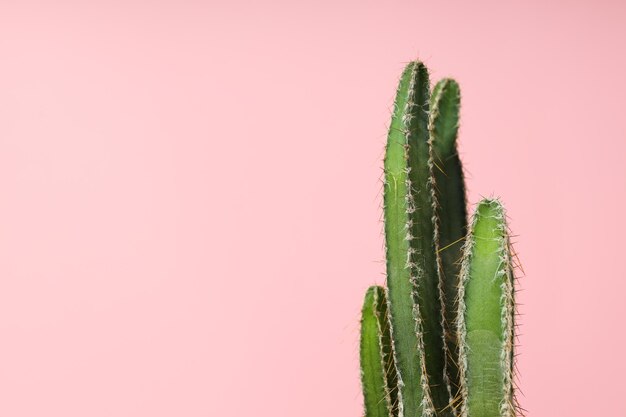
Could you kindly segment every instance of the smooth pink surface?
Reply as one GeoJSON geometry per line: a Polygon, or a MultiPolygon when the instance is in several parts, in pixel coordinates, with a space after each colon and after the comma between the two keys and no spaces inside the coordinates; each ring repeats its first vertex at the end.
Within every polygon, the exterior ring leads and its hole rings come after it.
{"type": "Polygon", "coordinates": [[[319,1],[279,2],[144,1],[32,2],[5,0],[0,7],[0,417],[242,416],[305,417],[361,415],[358,355],[359,308],[367,285],[384,282],[380,179],[385,138],[397,79],[405,61],[420,57],[430,66],[434,80],[451,74],[461,82],[463,96],[462,147],[472,204],[482,195],[503,197],[526,276],[521,279],[521,401],[531,417],[624,416],[625,335],[624,208],[626,201],[626,126],[624,122],[626,8],[617,1],[498,2],[319,1]]]}

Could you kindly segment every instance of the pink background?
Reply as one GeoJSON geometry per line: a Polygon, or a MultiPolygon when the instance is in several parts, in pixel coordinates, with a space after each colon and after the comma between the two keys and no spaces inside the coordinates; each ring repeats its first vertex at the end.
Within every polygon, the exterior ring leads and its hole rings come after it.
{"type": "Polygon", "coordinates": [[[626,126],[624,122],[626,7],[618,1],[437,2],[381,1],[142,1],[36,2],[0,0],[0,417],[208,416],[359,416],[361,412],[358,355],[359,308],[367,285],[384,282],[380,181],[384,143],[396,82],[405,62],[420,56],[431,68],[434,79],[452,75],[460,81],[463,95],[462,146],[472,204],[482,195],[503,197],[526,275],[521,279],[521,400],[530,417],[624,416],[625,291],[624,254],[626,183],[626,126]]]}

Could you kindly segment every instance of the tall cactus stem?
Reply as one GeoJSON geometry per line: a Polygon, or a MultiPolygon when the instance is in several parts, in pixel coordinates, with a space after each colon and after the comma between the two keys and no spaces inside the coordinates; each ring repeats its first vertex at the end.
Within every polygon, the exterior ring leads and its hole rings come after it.
{"type": "Polygon", "coordinates": [[[461,397],[459,391],[460,387],[458,365],[458,352],[455,327],[457,309],[455,305],[462,250],[462,243],[467,232],[466,196],[462,167],[456,144],[459,124],[460,102],[460,90],[458,85],[453,79],[443,79],[436,84],[431,95],[429,126],[429,140],[430,150],[429,167],[435,186],[431,188],[433,209],[434,240],[437,253],[437,267],[439,296],[441,304],[441,316],[443,332],[444,366],[443,376],[450,400],[449,409],[456,417],[461,397]]]}
{"type": "Polygon", "coordinates": [[[413,205],[408,212],[410,236],[410,250],[409,254],[414,303],[414,313],[420,358],[421,369],[422,401],[422,412],[424,416],[435,415],[449,404],[449,395],[445,387],[444,368],[445,353],[443,349],[443,329],[441,325],[441,309],[437,268],[437,256],[434,230],[435,214],[432,197],[435,180],[431,173],[430,160],[431,162],[429,122],[430,88],[428,72],[422,64],[420,71],[414,79],[414,87],[409,90],[410,97],[405,115],[408,150],[408,193],[413,205]]]}
{"type": "Polygon", "coordinates": [[[384,219],[387,277],[389,312],[393,342],[394,360],[398,381],[399,416],[417,416],[416,396],[421,388],[414,383],[419,375],[419,366],[416,347],[417,341],[414,334],[413,303],[411,297],[410,271],[407,264],[408,260],[409,245],[405,237],[408,219],[405,214],[410,205],[407,196],[407,176],[406,169],[407,149],[403,116],[408,99],[408,93],[415,70],[415,63],[410,63],[403,72],[397,90],[384,160],[384,219]],[[397,337],[400,333],[405,337],[397,337]]]}
{"type": "Polygon", "coordinates": [[[427,69],[421,62],[411,62],[406,67],[401,77],[396,95],[385,155],[384,214],[389,312],[399,390],[399,417],[416,417],[432,415],[434,409],[431,398],[428,377],[420,307],[415,293],[422,275],[417,277],[419,249],[415,247],[417,229],[415,215],[416,210],[415,193],[414,169],[421,172],[410,163],[415,160],[414,145],[426,128],[429,89],[427,69]]]}

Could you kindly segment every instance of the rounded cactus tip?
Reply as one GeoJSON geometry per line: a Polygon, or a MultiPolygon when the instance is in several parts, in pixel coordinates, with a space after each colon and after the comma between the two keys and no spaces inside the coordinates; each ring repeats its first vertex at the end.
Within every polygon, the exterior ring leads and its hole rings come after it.
{"type": "Polygon", "coordinates": [[[476,209],[476,213],[481,216],[492,216],[503,215],[505,210],[503,205],[500,199],[496,197],[497,198],[483,198],[478,204],[476,209]]]}
{"type": "Polygon", "coordinates": [[[449,77],[445,77],[441,79],[437,82],[448,88],[453,88],[460,89],[460,87],[458,83],[455,79],[449,77]]]}

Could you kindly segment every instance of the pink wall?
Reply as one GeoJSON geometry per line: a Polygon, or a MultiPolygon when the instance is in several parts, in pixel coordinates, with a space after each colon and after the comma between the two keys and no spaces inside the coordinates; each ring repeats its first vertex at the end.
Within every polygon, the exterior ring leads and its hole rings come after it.
{"type": "Polygon", "coordinates": [[[361,408],[357,351],[360,303],[366,286],[384,281],[381,211],[382,154],[396,81],[404,62],[420,56],[431,67],[434,78],[451,75],[460,81],[463,93],[462,152],[468,175],[471,203],[483,196],[501,196],[507,206],[526,276],[521,279],[521,400],[530,417],[624,416],[624,323],[618,320],[626,315],[623,238],[626,234],[626,127],[624,123],[626,7],[618,1],[494,2],[324,1],[274,2],[146,1],[35,2],[2,0],[0,8],[0,417],[263,416],[281,417],[360,416],[361,408]]]}

